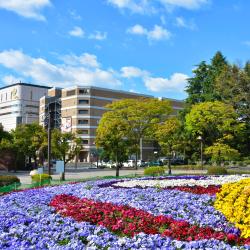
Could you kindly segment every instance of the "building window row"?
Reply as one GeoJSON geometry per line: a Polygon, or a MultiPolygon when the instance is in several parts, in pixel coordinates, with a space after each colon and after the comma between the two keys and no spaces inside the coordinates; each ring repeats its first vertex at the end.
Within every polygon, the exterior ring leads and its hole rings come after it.
{"type": "Polygon", "coordinates": [[[79,89],[79,95],[85,95],[90,93],[89,90],[90,89],[79,89]]]}
{"type": "Polygon", "coordinates": [[[89,113],[88,110],[78,110],[78,114],[88,114],[89,113]]]}
{"type": "Polygon", "coordinates": [[[85,145],[89,143],[88,140],[84,139],[82,140],[82,144],[83,144],[85,145]]]}
{"type": "Polygon", "coordinates": [[[10,112],[0,113],[0,116],[9,115],[17,113],[19,113],[19,111],[13,111],[15,112],[10,112]]]}
{"type": "Polygon", "coordinates": [[[79,101],[78,99],[78,104],[89,104],[89,100],[84,99],[80,99],[79,101]]]}
{"type": "Polygon", "coordinates": [[[77,132],[78,134],[82,134],[86,135],[90,133],[89,132],[88,130],[78,130],[77,132]]]}
{"type": "Polygon", "coordinates": [[[84,125],[88,124],[88,120],[80,119],[78,121],[78,125],[84,125]]]}

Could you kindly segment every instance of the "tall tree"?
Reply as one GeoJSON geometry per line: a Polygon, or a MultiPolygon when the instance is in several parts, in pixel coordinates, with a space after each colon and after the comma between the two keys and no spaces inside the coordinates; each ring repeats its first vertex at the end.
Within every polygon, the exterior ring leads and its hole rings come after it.
{"type": "Polygon", "coordinates": [[[173,152],[177,147],[179,143],[180,139],[179,137],[181,125],[180,121],[175,117],[172,117],[168,119],[163,123],[159,124],[156,133],[156,138],[157,138],[163,152],[167,154],[168,156],[168,173],[170,174],[172,173],[171,168],[171,163],[173,152]]]}
{"type": "Polygon", "coordinates": [[[33,158],[36,166],[37,162],[37,153],[40,151],[44,151],[46,147],[47,143],[46,130],[45,132],[44,128],[37,123],[34,123],[30,124],[22,124],[18,126],[17,126],[15,130],[11,131],[11,135],[13,136],[13,142],[18,149],[18,152],[22,153],[29,159],[29,163],[30,163],[32,158],[33,158]]]}
{"type": "MultiPolygon", "coordinates": [[[[82,144],[81,139],[74,134],[70,132],[64,133],[57,129],[52,130],[51,146],[52,144],[52,154],[56,159],[60,159],[64,162],[64,166],[78,154],[82,148],[82,144]]],[[[65,180],[65,168],[64,171],[62,175],[62,180],[65,180]]]]}
{"type": "Polygon", "coordinates": [[[239,150],[245,154],[249,155],[250,151],[250,64],[248,61],[243,69],[236,65],[228,65],[221,73],[216,79],[215,83],[215,87],[218,94],[223,102],[227,103],[232,104],[239,116],[240,120],[245,122],[246,126],[245,134],[242,138],[242,140],[238,142],[238,146],[239,150]]]}
{"type": "Polygon", "coordinates": [[[218,101],[213,102],[205,102],[198,104],[192,106],[190,113],[186,115],[186,128],[193,136],[193,138],[197,138],[198,136],[202,136],[203,141],[206,146],[211,146],[213,143],[218,142],[227,144],[228,143],[230,144],[234,138],[241,135],[245,128],[245,123],[240,121],[238,118],[238,115],[235,111],[232,105],[223,103],[218,101]]]}
{"type": "Polygon", "coordinates": [[[224,69],[228,64],[225,58],[220,51],[218,51],[211,60],[211,64],[208,64],[204,61],[201,62],[193,71],[194,76],[192,78],[188,79],[188,85],[186,89],[188,96],[186,100],[187,104],[191,105],[194,104],[206,101],[210,101],[219,100],[220,98],[217,94],[214,87],[214,83],[216,78],[224,69]]]}
{"type": "Polygon", "coordinates": [[[168,118],[172,111],[169,100],[161,100],[155,99],[143,98],[141,99],[126,99],[114,102],[107,107],[111,110],[108,112],[113,112],[113,116],[119,119],[122,123],[126,124],[126,131],[125,135],[132,144],[135,152],[136,158],[136,169],[137,167],[137,157],[140,147],[140,139],[154,139],[154,132],[158,123],[162,122],[168,118]]]}
{"type": "Polygon", "coordinates": [[[96,133],[95,143],[98,148],[102,148],[106,154],[106,157],[115,161],[116,163],[116,176],[119,177],[119,163],[123,162],[127,156],[128,146],[129,141],[126,137],[127,125],[123,120],[116,116],[114,112],[106,112],[102,117],[99,123],[96,133]]]}

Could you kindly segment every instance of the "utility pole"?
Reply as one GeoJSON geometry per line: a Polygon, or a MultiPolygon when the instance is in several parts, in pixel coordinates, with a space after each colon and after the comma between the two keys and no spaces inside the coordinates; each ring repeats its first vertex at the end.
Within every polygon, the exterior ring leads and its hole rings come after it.
{"type": "Polygon", "coordinates": [[[48,174],[51,175],[51,113],[48,107],[48,174]]]}
{"type": "Polygon", "coordinates": [[[143,158],[143,145],[142,136],[140,139],[140,159],[142,162],[143,158]]]}

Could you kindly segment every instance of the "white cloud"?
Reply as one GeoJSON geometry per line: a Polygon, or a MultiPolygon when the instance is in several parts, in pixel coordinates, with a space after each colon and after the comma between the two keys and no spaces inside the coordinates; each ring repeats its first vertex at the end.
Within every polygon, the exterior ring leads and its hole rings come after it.
{"type": "Polygon", "coordinates": [[[142,70],[136,67],[130,66],[125,66],[127,67],[122,67],[121,70],[121,76],[125,78],[130,78],[145,77],[150,74],[148,73],[150,72],[148,72],[144,70],[142,70]]]}
{"type": "Polygon", "coordinates": [[[87,53],[81,54],[83,55],[78,56],[74,54],[65,55],[60,58],[67,64],[72,66],[83,65],[89,67],[98,68],[100,65],[98,61],[97,62],[97,57],[95,55],[87,53]]]}
{"type": "Polygon", "coordinates": [[[104,40],[107,38],[107,32],[105,32],[95,31],[94,33],[90,34],[88,38],[90,39],[99,40],[99,41],[104,40]]]}
{"type": "Polygon", "coordinates": [[[195,23],[192,21],[189,22],[187,21],[182,17],[177,17],[176,20],[176,26],[181,28],[185,28],[189,29],[194,30],[196,27],[195,23]]]}
{"type": "Polygon", "coordinates": [[[75,26],[70,32],[69,30],[69,34],[72,36],[77,37],[81,37],[79,38],[84,37],[85,32],[84,31],[81,27],[75,26]]]}
{"type": "Polygon", "coordinates": [[[82,17],[75,11],[77,10],[70,10],[69,13],[72,18],[76,20],[82,20],[82,17]]]}
{"type": "Polygon", "coordinates": [[[146,29],[142,26],[138,24],[135,25],[127,30],[128,32],[129,33],[139,35],[147,35],[148,32],[147,29],[146,29]]]}
{"type": "Polygon", "coordinates": [[[107,2],[120,9],[127,9],[131,11],[132,13],[147,14],[153,13],[155,12],[155,8],[149,2],[153,0],[107,0],[107,2]]]}
{"type": "Polygon", "coordinates": [[[149,40],[167,40],[171,37],[171,33],[167,30],[160,26],[156,25],[155,25],[153,30],[150,31],[149,30],[147,35],[149,40]]]}
{"type": "Polygon", "coordinates": [[[150,77],[146,78],[144,82],[147,89],[153,92],[172,92],[170,91],[184,92],[185,87],[186,87],[188,76],[184,74],[180,73],[173,73],[175,74],[171,75],[169,79],[167,78],[158,78],[150,77]]]}
{"type": "Polygon", "coordinates": [[[196,9],[198,9],[204,5],[208,4],[211,0],[153,0],[155,1],[149,0],[107,0],[107,2],[120,9],[125,9],[129,10],[133,13],[146,14],[156,13],[160,10],[164,8],[170,9],[177,8],[183,8],[191,10],[196,9]]]}
{"type": "Polygon", "coordinates": [[[243,44],[250,47],[250,40],[248,41],[244,41],[243,44]]]}
{"type": "MultiPolygon", "coordinates": [[[[18,74],[22,77],[31,79],[35,83],[46,84],[64,87],[65,86],[71,86],[75,84],[101,86],[105,85],[105,86],[114,88],[121,85],[121,82],[116,78],[115,73],[112,69],[104,70],[98,67],[94,68],[87,67],[83,65],[60,64],[60,65],[53,64],[42,58],[35,58],[25,54],[19,50],[8,50],[0,52],[0,64],[7,68],[12,70],[18,74]]],[[[93,59],[93,55],[86,54],[83,57],[86,63],[88,57],[93,59]]]]}
{"type": "Polygon", "coordinates": [[[132,27],[130,27],[127,31],[128,33],[136,35],[144,35],[146,36],[148,40],[168,40],[171,36],[171,32],[161,26],[157,25],[156,24],[152,30],[148,30],[142,26],[138,24],[137,24],[132,27]]]}
{"type": "Polygon", "coordinates": [[[173,7],[179,7],[187,9],[197,9],[201,7],[201,6],[209,3],[209,0],[159,0],[159,2],[166,6],[173,7]]]}
{"type": "Polygon", "coordinates": [[[0,0],[0,8],[17,13],[19,15],[28,18],[36,19],[37,20],[44,21],[45,19],[45,17],[41,14],[40,13],[41,10],[46,7],[51,6],[50,0],[0,0]]]}
{"type": "Polygon", "coordinates": [[[17,83],[21,81],[22,83],[23,79],[24,78],[14,76],[12,75],[7,75],[2,78],[2,82],[7,85],[10,84],[12,84],[17,83]]]}

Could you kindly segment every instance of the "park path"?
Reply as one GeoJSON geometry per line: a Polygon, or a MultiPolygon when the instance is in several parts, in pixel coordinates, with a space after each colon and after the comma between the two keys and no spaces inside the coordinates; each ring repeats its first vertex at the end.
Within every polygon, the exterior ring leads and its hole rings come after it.
{"type": "MultiPolygon", "coordinates": [[[[71,170],[66,171],[65,176],[66,180],[76,180],[90,178],[96,177],[113,176],[115,177],[115,169],[78,169],[73,171],[71,170]]],[[[8,173],[2,173],[0,174],[16,175],[20,180],[22,184],[31,184],[31,178],[29,174],[29,172],[20,172],[12,173],[14,172],[10,172],[8,173]]],[[[135,175],[139,175],[137,176],[143,175],[143,173],[144,169],[137,169],[139,170],[131,169],[121,169],[120,172],[120,176],[135,175]]],[[[205,174],[207,170],[172,170],[173,175],[174,174],[183,174],[187,175],[192,174],[205,174]]],[[[58,174],[53,174],[52,177],[55,181],[60,179],[60,175],[58,174]]]]}

